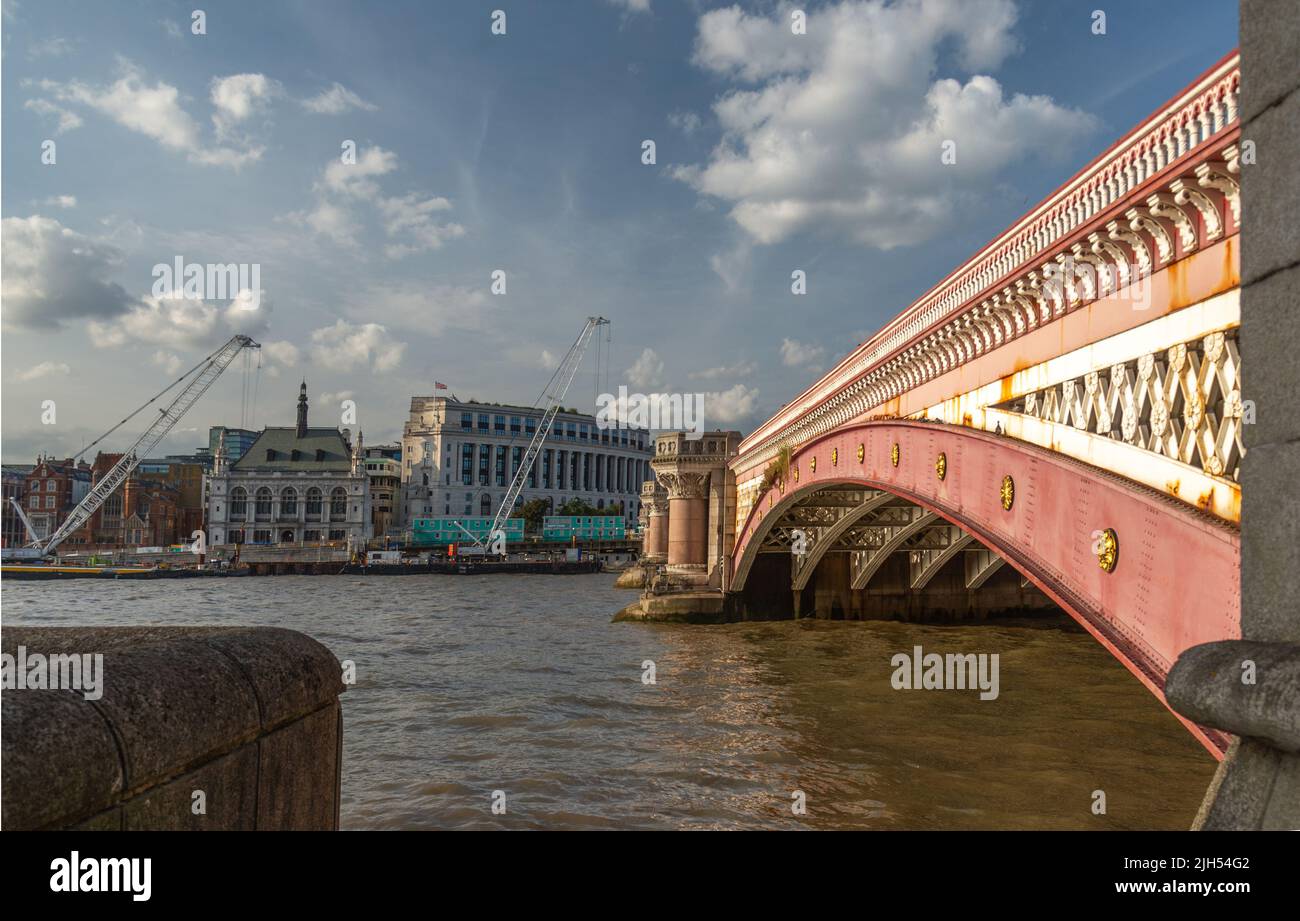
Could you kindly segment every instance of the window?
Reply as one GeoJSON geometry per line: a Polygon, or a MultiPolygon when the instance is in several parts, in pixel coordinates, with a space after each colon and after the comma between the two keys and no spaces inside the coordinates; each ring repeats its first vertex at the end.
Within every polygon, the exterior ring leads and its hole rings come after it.
{"type": "MultiPolygon", "coordinates": [[[[305,513],[308,520],[320,521],[322,513],[322,503],[323,495],[321,489],[312,486],[307,492],[305,513]]],[[[319,532],[313,532],[317,534],[317,539],[319,539],[319,532]]]]}
{"type": "Polygon", "coordinates": [[[473,445],[462,445],[461,481],[463,485],[473,485],[473,445]]]}
{"type": "MultiPolygon", "coordinates": [[[[255,498],[255,517],[260,520],[267,520],[270,518],[272,505],[272,491],[267,487],[262,487],[257,490],[255,498]]],[[[269,543],[269,533],[266,540],[269,543]]]]}
{"type": "Polygon", "coordinates": [[[580,424],[579,429],[579,436],[580,440],[588,440],[588,426],[585,424],[580,424]]]}
{"type": "Polygon", "coordinates": [[[473,429],[473,414],[468,412],[463,412],[461,415],[461,429],[468,431],[473,429]]]}
{"type": "Polygon", "coordinates": [[[32,509],[38,509],[40,506],[40,496],[35,494],[30,496],[29,503],[29,507],[32,509]]]}
{"type": "Polygon", "coordinates": [[[335,529],[329,531],[329,541],[341,541],[346,539],[346,532],[343,530],[335,529]]]}
{"type": "Polygon", "coordinates": [[[291,487],[287,487],[281,491],[281,517],[292,516],[297,516],[297,491],[291,487]]]}
{"type": "Polygon", "coordinates": [[[571,422],[566,424],[566,437],[571,440],[576,440],[576,424],[571,422]]]}
{"type": "Polygon", "coordinates": [[[506,486],[505,458],[505,452],[504,448],[498,447],[495,452],[495,484],[498,486],[506,486]]]}
{"type": "Polygon", "coordinates": [[[537,423],[535,419],[530,417],[525,420],[525,432],[530,435],[535,434],[537,423]]]}
{"type": "Polygon", "coordinates": [[[321,540],[321,530],[306,530],[304,533],[304,542],[316,542],[321,540]]]}
{"type": "Polygon", "coordinates": [[[478,429],[481,431],[488,431],[489,427],[489,416],[486,414],[480,414],[478,417],[478,429]]]}
{"type": "Polygon", "coordinates": [[[486,444],[479,445],[479,474],[478,479],[479,485],[488,485],[490,456],[491,454],[491,446],[486,444]]]}
{"type": "Polygon", "coordinates": [[[496,415],[494,418],[494,429],[497,431],[505,431],[505,416],[501,415],[496,415]]]}
{"type": "Polygon", "coordinates": [[[330,521],[341,521],[346,519],[347,509],[347,500],[346,491],[341,487],[336,487],[331,491],[330,504],[330,521]]]}
{"type": "MultiPolygon", "coordinates": [[[[243,520],[247,514],[247,491],[242,487],[237,487],[231,491],[230,500],[230,516],[231,520],[243,520]]],[[[120,514],[120,505],[117,514],[120,514]]]]}
{"type": "Polygon", "coordinates": [[[489,494],[485,493],[480,497],[480,515],[486,517],[492,514],[491,498],[489,494]]]}
{"type": "Polygon", "coordinates": [[[510,431],[513,433],[519,433],[521,429],[521,418],[517,416],[512,416],[510,419],[510,431]]]}

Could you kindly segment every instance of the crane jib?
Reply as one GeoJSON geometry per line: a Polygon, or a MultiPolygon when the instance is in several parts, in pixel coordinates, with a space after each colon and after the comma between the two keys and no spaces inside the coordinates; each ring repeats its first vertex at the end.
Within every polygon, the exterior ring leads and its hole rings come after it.
{"type": "Polygon", "coordinates": [[[71,534],[83,525],[107,499],[130,475],[142,459],[163,440],[183,415],[209,388],[244,348],[260,348],[259,344],[247,336],[238,333],[195,369],[202,368],[169,405],[164,408],[145,431],[72,511],[60,527],[42,544],[38,543],[43,555],[49,555],[71,534]]]}

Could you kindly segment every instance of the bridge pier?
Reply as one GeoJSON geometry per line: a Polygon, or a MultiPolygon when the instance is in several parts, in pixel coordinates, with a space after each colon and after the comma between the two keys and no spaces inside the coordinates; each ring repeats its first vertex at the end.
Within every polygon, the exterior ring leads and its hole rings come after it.
{"type": "Polygon", "coordinates": [[[1300,7],[1277,0],[1241,0],[1242,136],[1257,145],[1258,160],[1241,170],[1242,210],[1250,219],[1242,226],[1241,341],[1259,372],[1246,378],[1242,395],[1258,407],[1258,422],[1243,428],[1248,451],[1242,460],[1241,638],[1193,646],[1180,656],[1169,676],[1165,694],[1175,710],[1206,725],[1237,735],[1214,778],[1194,827],[1209,830],[1300,829],[1300,621],[1295,602],[1300,593],[1300,502],[1294,485],[1300,478],[1300,416],[1293,411],[1295,351],[1300,335],[1294,292],[1300,288],[1300,249],[1293,217],[1300,205],[1292,155],[1300,140],[1300,72],[1277,64],[1300,57],[1300,7]]]}

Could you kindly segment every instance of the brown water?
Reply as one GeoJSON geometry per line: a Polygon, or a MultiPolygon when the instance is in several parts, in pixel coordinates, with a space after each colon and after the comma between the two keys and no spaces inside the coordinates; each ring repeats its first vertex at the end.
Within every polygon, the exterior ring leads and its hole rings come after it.
{"type": "Polygon", "coordinates": [[[704,626],[610,624],[610,616],[633,597],[612,587],[614,576],[418,576],[391,577],[293,577],[94,583],[4,583],[5,624],[239,624],[284,626],[309,633],[358,666],[358,682],[343,695],[345,738],[342,821],[345,828],[992,828],[1187,828],[1215,769],[1215,761],[1146,690],[1086,634],[1065,622],[1021,621],[965,626],[810,621],[704,626]],[[927,652],[998,653],[1000,696],[983,702],[975,691],[893,690],[890,658],[919,644],[927,652]],[[506,792],[506,815],[492,815],[490,797],[495,789],[506,792]],[[1106,792],[1106,815],[1091,813],[1095,790],[1106,792]],[[806,796],[807,814],[792,814],[794,790],[806,796]],[[655,662],[656,684],[642,683],[644,660],[655,662]]]}

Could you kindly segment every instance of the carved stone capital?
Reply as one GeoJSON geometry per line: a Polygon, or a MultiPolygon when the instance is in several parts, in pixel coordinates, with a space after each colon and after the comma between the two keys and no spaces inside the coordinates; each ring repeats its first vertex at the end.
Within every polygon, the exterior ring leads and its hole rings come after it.
{"type": "Polygon", "coordinates": [[[709,474],[684,471],[657,472],[657,479],[664,486],[669,499],[706,499],[709,480],[709,474]]]}

